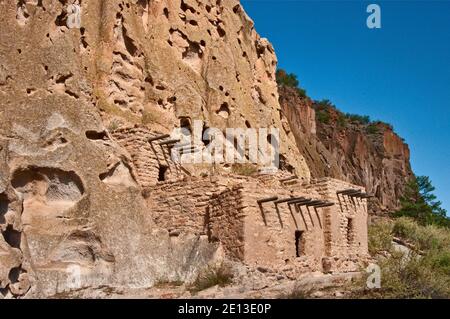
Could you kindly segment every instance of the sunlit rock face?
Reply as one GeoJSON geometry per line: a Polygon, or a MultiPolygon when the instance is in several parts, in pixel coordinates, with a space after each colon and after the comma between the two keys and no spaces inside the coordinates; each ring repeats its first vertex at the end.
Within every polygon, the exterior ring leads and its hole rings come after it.
{"type": "Polygon", "coordinates": [[[283,111],[283,120],[289,123],[298,145],[308,164],[313,178],[328,176],[348,181],[358,185],[364,186],[369,193],[375,196],[370,205],[372,213],[392,211],[399,208],[400,200],[407,182],[413,175],[410,164],[410,153],[408,145],[393,130],[390,126],[382,123],[376,124],[370,132],[364,125],[349,122],[344,125],[340,124],[338,111],[331,109],[328,123],[317,120],[311,99],[299,97],[294,89],[283,87],[279,89],[281,106],[283,111]]]}
{"type": "Polygon", "coordinates": [[[169,133],[176,128],[200,119],[205,127],[279,128],[282,165],[305,182],[310,178],[309,170],[288,127],[282,125],[275,78],[276,58],[271,44],[257,34],[251,21],[237,1],[150,0],[96,1],[17,0],[0,2],[0,101],[0,290],[0,297],[49,296],[75,288],[108,285],[146,287],[160,280],[192,280],[200,267],[220,257],[220,246],[216,243],[210,243],[204,235],[184,234],[174,237],[167,230],[156,227],[142,195],[142,186],[131,149],[114,139],[112,132],[125,128],[139,127],[150,132],[169,133]],[[81,4],[79,29],[69,4],[81,4]]]}

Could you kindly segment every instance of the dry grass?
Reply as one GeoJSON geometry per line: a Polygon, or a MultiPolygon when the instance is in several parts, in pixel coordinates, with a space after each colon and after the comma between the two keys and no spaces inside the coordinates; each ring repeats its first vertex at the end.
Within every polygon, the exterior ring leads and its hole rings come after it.
{"type": "Polygon", "coordinates": [[[296,285],[292,290],[292,291],[285,294],[281,294],[278,298],[281,299],[310,299],[312,298],[312,294],[314,291],[312,287],[307,287],[296,285]]]}
{"type": "Polygon", "coordinates": [[[232,271],[230,267],[223,264],[219,265],[221,266],[215,267],[209,267],[200,273],[197,278],[192,284],[189,288],[190,291],[195,293],[206,289],[215,286],[223,287],[228,285],[232,283],[233,275],[232,271]]]}
{"type": "Polygon", "coordinates": [[[388,221],[382,221],[378,223],[370,226],[368,230],[368,245],[369,251],[371,255],[375,255],[383,251],[389,251],[391,248],[393,237],[393,232],[392,234],[393,227],[393,223],[388,221]]]}
{"type": "Polygon", "coordinates": [[[233,164],[232,167],[232,173],[239,175],[246,176],[251,176],[256,174],[257,172],[258,174],[258,169],[254,164],[246,163],[240,163],[238,164],[233,164]]]}
{"type": "Polygon", "coordinates": [[[411,219],[401,217],[391,222],[391,225],[384,223],[372,225],[369,231],[369,245],[371,253],[385,253],[378,257],[377,263],[381,269],[381,288],[370,290],[366,288],[367,275],[363,277],[352,285],[352,298],[380,298],[391,299],[406,298],[410,299],[421,298],[446,298],[450,298],[450,230],[433,226],[421,226],[411,219]],[[410,252],[409,258],[405,258],[404,254],[393,249],[390,243],[394,235],[416,247],[415,251],[410,252]]]}
{"type": "Polygon", "coordinates": [[[158,281],[154,284],[155,289],[156,288],[160,288],[175,287],[183,286],[184,282],[180,280],[168,280],[162,279],[158,281]]]}

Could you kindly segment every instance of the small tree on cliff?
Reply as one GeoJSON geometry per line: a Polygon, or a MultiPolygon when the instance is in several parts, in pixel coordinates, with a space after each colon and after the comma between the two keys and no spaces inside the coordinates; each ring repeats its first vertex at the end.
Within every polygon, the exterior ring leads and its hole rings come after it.
{"type": "Polygon", "coordinates": [[[450,227],[450,221],[446,216],[446,210],[441,207],[441,202],[436,200],[437,198],[433,193],[435,189],[428,176],[415,176],[407,183],[403,197],[400,199],[401,205],[401,209],[395,214],[398,216],[405,216],[413,218],[423,225],[435,224],[443,226],[450,227]]]}
{"type": "Polygon", "coordinates": [[[300,97],[306,97],[306,91],[303,89],[299,87],[299,82],[296,75],[292,73],[288,73],[284,70],[279,68],[276,72],[276,80],[278,85],[281,86],[291,87],[296,89],[300,97]]]}

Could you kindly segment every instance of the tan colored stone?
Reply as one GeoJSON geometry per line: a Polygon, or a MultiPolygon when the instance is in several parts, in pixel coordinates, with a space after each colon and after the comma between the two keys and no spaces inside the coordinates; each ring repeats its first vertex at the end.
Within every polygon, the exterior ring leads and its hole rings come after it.
{"type": "MultiPolygon", "coordinates": [[[[231,259],[251,267],[264,266],[284,272],[278,278],[295,278],[304,272],[322,270],[323,258],[330,257],[329,271],[349,270],[363,260],[367,245],[364,225],[365,203],[355,209],[323,209],[320,226],[315,213],[303,223],[283,206],[278,213],[270,205],[264,205],[266,221],[262,217],[256,201],[267,196],[305,196],[336,201],[335,192],[338,187],[356,187],[339,181],[327,180],[310,184],[310,171],[296,145],[292,127],[280,118],[281,111],[275,79],[276,58],[272,45],[256,33],[253,23],[236,0],[213,1],[167,0],[158,1],[116,0],[82,1],[81,29],[66,27],[67,5],[77,2],[73,0],[18,1],[0,1],[0,184],[0,293],[6,297],[26,297],[69,296],[76,291],[95,292],[84,296],[105,296],[102,286],[145,290],[161,281],[177,281],[192,282],[203,268],[231,259]],[[170,160],[168,147],[148,142],[149,137],[169,133],[175,128],[191,126],[194,120],[203,120],[204,127],[279,128],[282,167],[276,176],[238,176],[226,165],[181,165],[170,160]],[[308,226],[304,256],[296,258],[295,231],[308,226]],[[355,216],[355,245],[345,242],[347,216],[355,216]],[[295,174],[298,178],[287,185],[278,180],[295,174]]],[[[265,287],[269,284],[256,275],[253,287],[265,287]]]]}

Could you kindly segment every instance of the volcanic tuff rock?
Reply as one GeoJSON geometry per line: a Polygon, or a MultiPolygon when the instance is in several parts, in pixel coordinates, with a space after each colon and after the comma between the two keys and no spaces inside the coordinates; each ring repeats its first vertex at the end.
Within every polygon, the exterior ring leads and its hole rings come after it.
{"type": "Polygon", "coordinates": [[[392,129],[389,125],[382,123],[375,124],[372,132],[364,125],[348,121],[344,126],[339,123],[340,112],[332,108],[328,110],[330,114],[328,123],[316,119],[316,112],[310,99],[300,97],[294,89],[287,87],[279,87],[280,103],[283,111],[284,121],[288,122],[293,134],[301,153],[305,158],[313,178],[328,176],[344,180],[359,185],[363,185],[369,193],[376,196],[371,208],[373,213],[396,210],[399,206],[399,199],[402,195],[404,186],[413,173],[410,166],[410,154],[408,146],[392,129]]]}
{"type": "MultiPolygon", "coordinates": [[[[365,158],[366,153],[377,154],[378,150],[369,145],[367,152],[361,150],[360,166],[343,165],[342,171],[323,169],[327,160],[319,156],[344,157],[349,153],[344,142],[333,151],[331,144],[316,142],[319,148],[330,152],[307,153],[310,148],[303,145],[298,130],[306,127],[305,136],[314,136],[314,113],[312,109],[292,108],[296,113],[291,113],[283,103],[285,118],[282,114],[275,77],[276,59],[272,45],[256,33],[253,23],[236,0],[13,0],[0,0],[0,231],[0,297],[40,297],[63,294],[75,287],[107,287],[146,288],[158,282],[183,281],[192,283],[201,267],[222,262],[224,253],[219,243],[210,241],[205,234],[180,232],[158,226],[152,212],[167,206],[180,210],[171,217],[181,224],[186,223],[183,209],[199,210],[204,204],[190,199],[179,205],[176,199],[160,197],[162,204],[157,207],[147,204],[155,194],[144,188],[176,171],[147,173],[164,153],[162,149],[153,150],[147,141],[148,133],[170,133],[174,128],[190,126],[194,120],[203,120],[203,127],[280,128],[281,166],[284,171],[298,176],[301,183],[310,181],[310,171],[302,153],[306,154],[314,175],[336,175],[380,189],[383,201],[389,202],[387,188],[396,182],[389,176],[379,182],[377,173],[388,175],[385,166],[395,170],[403,158],[399,158],[395,136],[387,134],[385,151],[390,156],[365,158]],[[81,3],[81,28],[67,28],[68,4],[81,3]],[[376,163],[368,176],[356,170],[367,170],[373,158],[376,163]]],[[[215,189],[208,189],[211,182],[224,189],[222,182],[204,180],[196,184],[199,188],[183,189],[183,182],[157,185],[162,195],[169,189],[176,196],[195,197],[200,188],[203,196],[211,196],[215,189]]],[[[186,176],[198,177],[200,170],[183,170],[186,176]]],[[[338,138],[336,131],[323,127],[328,133],[330,139],[338,138]]]]}
{"type": "MultiPolygon", "coordinates": [[[[206,236],[182,235],[175,237],[154,225],[143,198],[132,156],[109,133],[122,127],[143,127],[161,133],[169,133],[176,127],[190,125],[194,119],[203,120],[204,128],[249,127],[280,127],[280,108],[275,78],[276,58],[271,44],[256,33],[252,22],[237,1],[152,0],[101,0],[97,1],[53,0],[0,1],[1,22],[0,53],[0,226],[0,291],[2,296],[46,296],[69,289],[71,280],[82,278],[84,286],[111,284],[145,287],[159,280],[192,280],[199,266],[221,256],[216,244],[207,242],[206,236]],[[68,4],[81,3],[81,28],[67,28],[68,4]],[[69,269],[74,262],[79,268],[69,269]]],[[[309,181],[309,171],[293,140],[280,130],[282,164],[305,181],[309,181]]]]}

